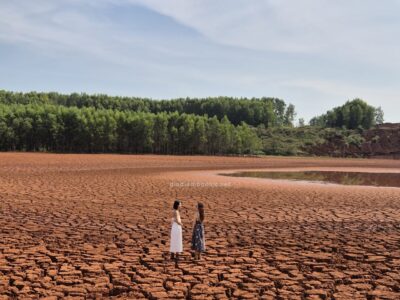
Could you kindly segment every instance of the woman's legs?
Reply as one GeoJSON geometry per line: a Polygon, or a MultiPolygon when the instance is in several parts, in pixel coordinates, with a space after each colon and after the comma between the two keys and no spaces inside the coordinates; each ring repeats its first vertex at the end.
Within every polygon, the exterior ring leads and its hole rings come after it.
{"type": "Polygon", "coordinates": [[[175,261],[175,265],[177,268],[178,264],[179,258],[179,253],[177,253],[171,252],[171,254],[170,259],[175,261]]]}
{"type": "Polygon", "coordinates": [[[175,266],[177,269],[178,265],[179,257],[179,253],[175,253],[175,266]]]}
{"type": "Polygon", "coordinates": [[[196,250],[194,254],[194,259],[196,260],[200,260],[201,256],[201,252],[200,252],[196,250]]]}

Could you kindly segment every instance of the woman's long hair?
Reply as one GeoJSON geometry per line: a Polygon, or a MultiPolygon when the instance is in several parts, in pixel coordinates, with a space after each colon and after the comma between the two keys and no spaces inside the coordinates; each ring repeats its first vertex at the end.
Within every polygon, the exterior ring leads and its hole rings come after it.
{"type": "Polygon", "coordinates": [[[181,203],[179,200],[175,200],[173,205],[173,209],[176,210],[178,209],[181,203]]]}
{"type": "Polygon", "coordinates": [[[203,222],[205,218],[204,206],[202,202],[201,204],[199,201],[198,206],[197,204],[200,220],[202,222],[203,222]]]}

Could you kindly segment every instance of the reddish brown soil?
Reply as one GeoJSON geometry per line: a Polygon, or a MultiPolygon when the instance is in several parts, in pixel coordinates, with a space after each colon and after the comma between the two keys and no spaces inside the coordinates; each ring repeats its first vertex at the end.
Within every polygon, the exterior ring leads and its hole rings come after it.
{"type": "Polygon", "coordinates": [[[178,157],[164,156],[77,155],[23,154],[7,153],[0,156],[0,298],[36,299],[40,297],[80,299],[88,298],[123,297],[134,299],[228,299],[400,299],[400,189],[390,188],[356,187],[225,177],[216,174],[230,170],[259,168],[320,169],[337,169],[400,172],[400,161],[376,160],[277,158],[178,157]],[[176,196],[183,201],[182,215],[184,226],[185,252],[177,269],[167,257],[172,202],[176,196]],[[207,252],[199,263],[191,260],[189,249],[192,221],[197,200],[204,202],[206,209],[206,228],[207,252]]]}

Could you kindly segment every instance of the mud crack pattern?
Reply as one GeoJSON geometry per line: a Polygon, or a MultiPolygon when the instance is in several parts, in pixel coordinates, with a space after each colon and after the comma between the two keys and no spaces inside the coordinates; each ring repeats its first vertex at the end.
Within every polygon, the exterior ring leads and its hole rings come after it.
{"type": "Polygon", "coordinates": [[[233,178],[216,175],[223,170],[266,168],[270,169],[294,168],[300,170],[314,168],[337,169],[400,171],[400,161],[370,160],[255,158],[84,155],[15,154],[0,154],[0,299],[91,299],[114,298],[143,299],[400,299],[400,189],[388,188],[352,187],[284,182],[247,178],[233,178]],[[182,215],[184,226],[184,253],[177,268],[169,259],[168,248],[172,201],[177,197],[183,200],[182,215]],[[203,201],[206,209],[206,240],[207,252],[201,261],[193,261],[189,249],[194,212],[197,201],[203,201]],[[172,186],[173,182],[222,183],[214,186],[172,186]]]}

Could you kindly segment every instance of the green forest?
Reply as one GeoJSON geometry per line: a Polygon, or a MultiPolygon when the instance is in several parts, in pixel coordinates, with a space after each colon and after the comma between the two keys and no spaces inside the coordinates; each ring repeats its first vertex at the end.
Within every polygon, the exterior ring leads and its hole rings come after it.
{"type": "Polygon", "coordinates": [[[356,129],[360,127],[364,129],[368,129],[377,124],[383,123],[383,112],[380,107],[376,108],[369,105],[364,101],[360,99],[355,99],[352,101],[347,101],[343,106],[337,107],[329,111],[325,114],[314,118],[310,121],[310,125],[314,126],[318,126],[328,128],[337,128],[356,129]]]}
{"type": "Polygon", "coordinates": [[[66,107],[47,104],[16,104],[8,105],[0,104],[0,149],[15,151],[43,151],[97,153],[147,153],[170,154],[241,154],[252,153],[259,148],[259,139],[254,130],[244,123],[239,125],[235,126],[225,117],[220,121],[215,117],[200,116],[175,112],[171,113],[163,112],[157,114],[145,112],[125,112],[121,111],[89,108],[66,107]]]}
{"type": "Polygon", "coordinates": [[[369,128],[377,123],[383,122],[383,112],[358,99],[349,102],[311,120],[310,126],[293,127],[296,114],[294,106],[276,98],[241,98],[219,97],[199,99],[190,98],[166,100],[154,100],[146,98],[114,97],[103,95],[44,93],[23,93],[0,91],[0,151],[38,151],[72,153],[143,153],[166,154],[203,154],[214,155],[237,154],[263,154],[296,155],[304,154],[304,145],[318,144],[324,142],[324,132],[331,132],[328,128],[352,129],[357,128],[369,128]]]}
{"type": "Polygon", "coordinates": [[[114,97],[106,95],[92,95],[75,93],[68,95],[56,93],[39,93],[35,92],[25,93],[19,93],[0,90],[0,103],[8,104],[49,104],[81,108],[89,107],[97,109],[108,109],[122,111],[147,112],[157,114],[163,112],[173,112],[200,115],[216,116],[220,121],[226,116],[233,125],[238,125],[244,122],[249,125],[256,126],[263,123],[266,127],[284,126],[288,126],[292,125],[295,115],[295,110],[293,105],[288,105],[282,100],[274,98],[253,98],[249,99],[245,98],[219,97],[199,99],[195,98],[188,98],[165,100],[154,100],[146,98],[128,97],[114,97]]]}

